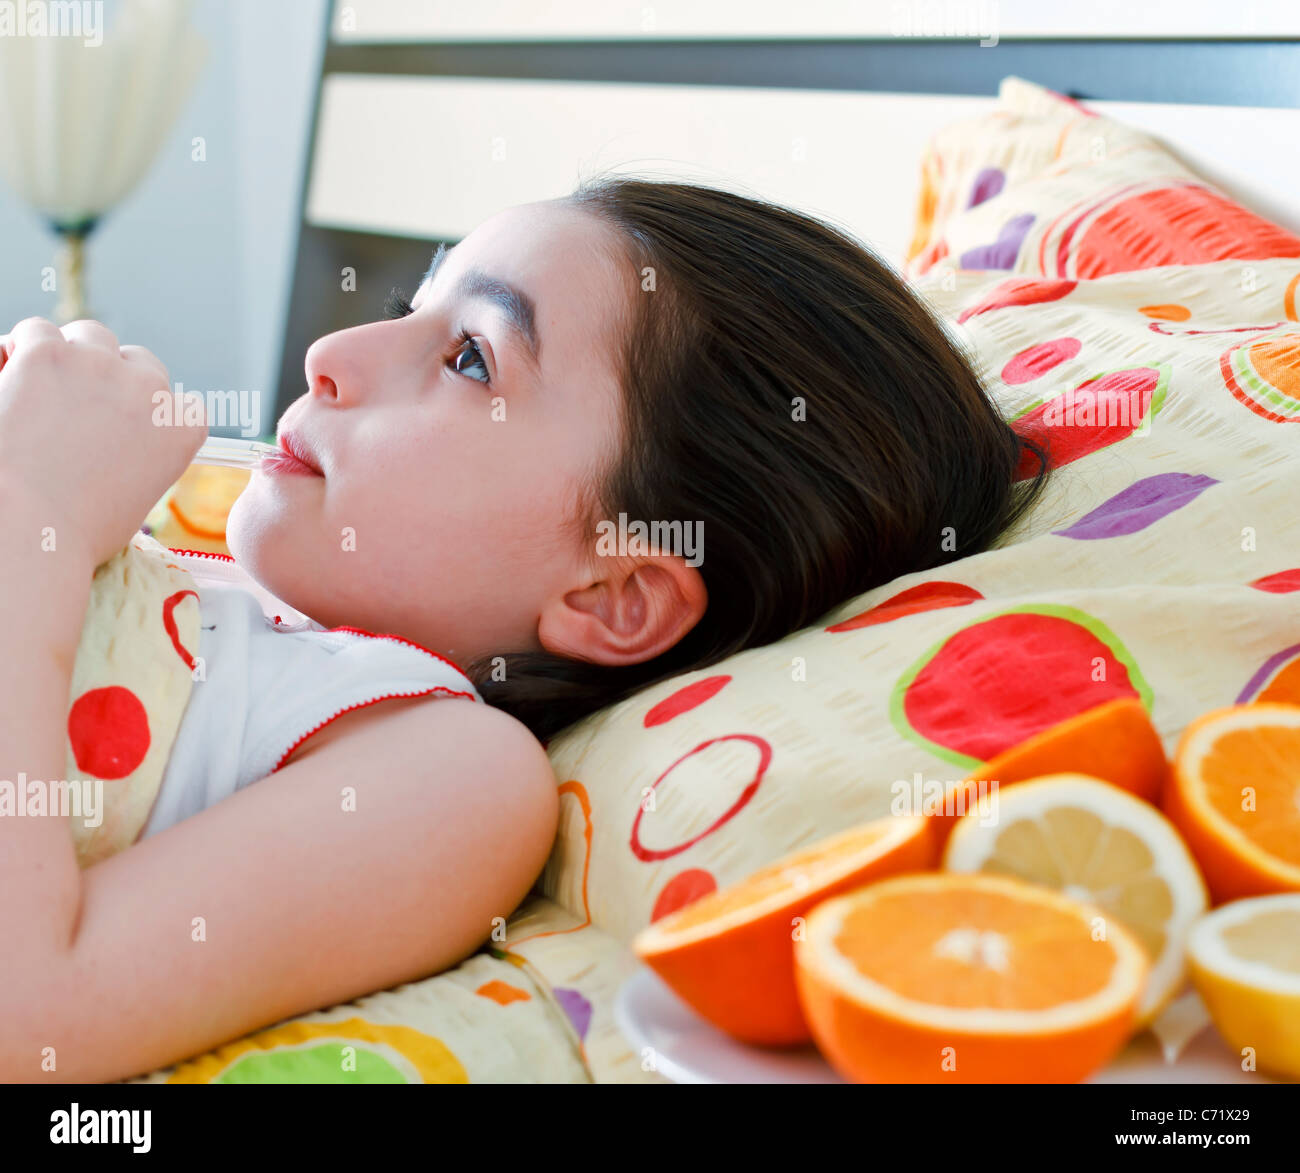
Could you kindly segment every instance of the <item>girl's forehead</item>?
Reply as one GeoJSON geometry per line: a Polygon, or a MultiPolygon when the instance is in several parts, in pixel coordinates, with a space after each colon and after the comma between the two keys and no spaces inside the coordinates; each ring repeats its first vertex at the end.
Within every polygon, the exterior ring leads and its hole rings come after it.
{"type": "MultiPolygon", "coordinates": [[[[556,200],[506,208],[483,222],[431,267],[438,275],[439,289],[451,289],[472,269],[481,288],[484,277],[494,280],[527,307],[542,349],[566,362],[572,361],[578,351],[589,355],[594,342],[614,343],[613,332],[623,316],[619,312],[631,286],[631,267],[623,271],[615,258],[618,252],[609,248],[611,229],[593,216],[556,200]]],[[[428,294],[427,281],[421,288],[428,294]]]]}
{"type": "Polygon", "coordinates": [[[549,275],[565,276],[584,271],[589,272],[607,258],[599,245],[603,243],[602,235],[611,231],[592,215],[558,201],[544,201],[506,208],[481,223],[457,246],[458,250],[474,254],[476,264],[495,262],[503,267],[508,266],[521,278],[531,274],[543,280],[549,275]]]}

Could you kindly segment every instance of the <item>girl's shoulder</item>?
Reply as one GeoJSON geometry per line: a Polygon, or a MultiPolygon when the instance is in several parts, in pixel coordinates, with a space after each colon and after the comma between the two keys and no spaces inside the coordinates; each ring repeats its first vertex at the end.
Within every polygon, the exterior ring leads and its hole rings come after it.
{"type": "MultiPolygon", "coordinates": [[[[414,748],[411,735],[416,731],[428,734],[428,750],[436,750],[439,757],[448,751],[454,742],[465,741],[477,749],[476,755],[487,765],[495,759],[519,752],[520,730],[533,742],[532,734],[509,714],[484,703],[474,704],[472,698],[394,697],[383,705],[362,707],[344,712],[291,751],[281,765],[286,766],[311,753],[342,740],[356,742],[358,734],[387,729],[396,733],[399,722],[403,727],[399,738],[409,748],[414,748]],[[424,716],[409,719],[404,715],[411,710],[424,710],[424,716]],[[458,702],[453,706],[430,703],[438,698],[458,702]]],[[[537,742],[538,753],[544,757],[544,751],[537,742]]]]}

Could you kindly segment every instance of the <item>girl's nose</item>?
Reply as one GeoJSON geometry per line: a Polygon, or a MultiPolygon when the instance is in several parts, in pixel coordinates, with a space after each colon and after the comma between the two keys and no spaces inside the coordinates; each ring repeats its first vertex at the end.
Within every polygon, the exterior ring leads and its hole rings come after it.
{"type": "Polygon", "coordinates": [[[419,368],[419,332],[400,330],[402,323],[382,321],[349,328],[319,338],[308,348],[304,365],[309,394],[324,406],[352,408],[375,394],[391,395],[404,394],[413,384],[412,373],[419,368]]]}
{"type": "Polygon", "coordinates": [[[337,400],[338,396],[337,386],[329,376],[322,373],[317,375],[312,379],[311,390],[312,394],[318,397],[337,400]]]}
{"type": "Polygon", "coordinates": [[[369,352],[374,349],[364,336],[365,326],[336,332],[317,339],[308,349],[304,365],[309,394],[327,406],[353,406],[364,396],[365,388],[377,380],[380,374],[369,352]]]}

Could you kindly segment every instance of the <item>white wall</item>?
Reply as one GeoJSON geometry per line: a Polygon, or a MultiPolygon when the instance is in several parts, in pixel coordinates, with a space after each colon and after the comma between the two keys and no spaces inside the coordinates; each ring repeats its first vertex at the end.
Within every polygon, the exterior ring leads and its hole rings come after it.
{"type": "MultiPolygon", "coordinates": [[[[88,297],[92,314],[113,328],[122,342],[144,345],[155,351],[186,389],[258,391],[263,412],[261,431],[269,430],[297,229],[300,188],[324,28],[327,0],[193,0],[193,23],[208,44],[208,61],[144,180],[98,227],[87,247],[88,297]],[[191,140],[198,135],[206,139],[206,162],[191,161],[191,140]]],[[[52,317],[56,295],[41,290],[41,268],[54,262],[55,238],[9,190],[0,184],[0,333],[26,315],[52,317]]]]}

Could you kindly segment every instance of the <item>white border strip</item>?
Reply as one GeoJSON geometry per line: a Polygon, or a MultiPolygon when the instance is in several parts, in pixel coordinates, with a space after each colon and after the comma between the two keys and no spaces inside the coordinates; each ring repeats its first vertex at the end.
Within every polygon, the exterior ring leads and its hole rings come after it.
{"type": "Polygon", "coordinates": [[[336,0],[331,26],[333,39],[346,43],[509,40],[725,38],[729,39],[875,37],[910,35],[1017,38],[1159,37],[1171,39],[1277,37],[1300,36],[1300,10],[1288,0],[1147,0],[1139,5],[1127,0],[1075,0],[1068,4],[1028,0],[805,0],[797,5],[787,0],[600,0],[566,0],[548,5],[535,0],[500,0],[479,5],[464,4],[461,0],[336,0]]]}

